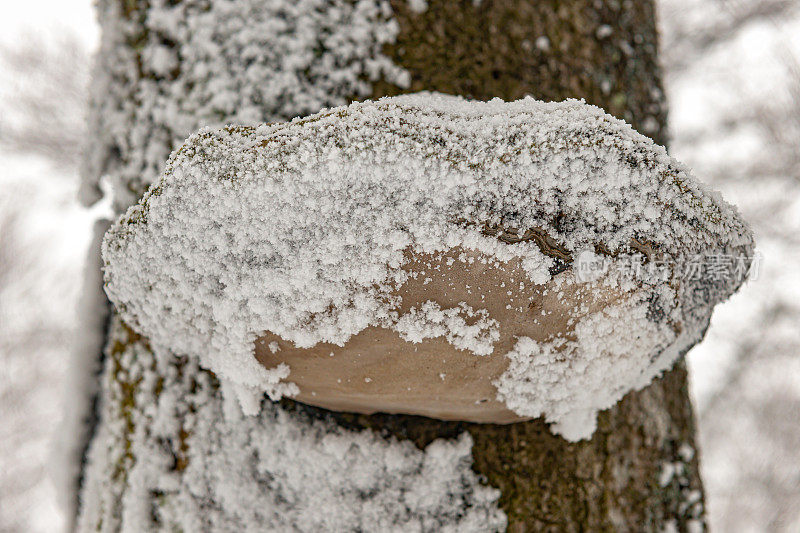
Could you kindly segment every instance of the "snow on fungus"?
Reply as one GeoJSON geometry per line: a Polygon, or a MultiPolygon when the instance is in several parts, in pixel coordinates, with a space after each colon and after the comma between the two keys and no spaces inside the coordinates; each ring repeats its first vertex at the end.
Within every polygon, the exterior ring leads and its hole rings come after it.
{"type": "Polygon", "coordinates": [[[597,411],[612,406],[629,391],[643,388],[703,337],[714,305],[728,297],[744,281],[753,249],[752,233],[733,208],[695,179],[662,148],[624,123],[581,101],[547,103],[534,100],[476,102],[439,94],[422,93],[342,106],[285,123],[200,130],[173,153],[159,182],[109,230],[104,245],[106,291],[124,319],[161,348],[198,357],[201,364],[235,386],[246,412],[257,410],[264,391],[274,400],[286,394],[310,404],[342,411],[408,413],[445,419],[504,423],[544,416],[563,437],[574,440],[591,436],[597,411]]]}

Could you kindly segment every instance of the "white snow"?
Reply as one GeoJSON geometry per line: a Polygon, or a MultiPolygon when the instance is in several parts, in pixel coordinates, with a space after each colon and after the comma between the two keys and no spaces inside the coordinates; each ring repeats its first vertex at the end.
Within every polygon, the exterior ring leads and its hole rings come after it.
{"type": "Polygon", "coordinates": [[[575,327],[574,341],[560,337],[548,343],[538,343],[527,337],[521,337],[512,351],[507,354],[512,363],[496,383],[499,398],[517,413],[533,417],[543,416],[554,424],[551,429],[569,440],[578,440],[590,437],[595,430],[597,411],[611,407],[643,377],[645,386],[662,368],[653,368],[649,355],[657,354],[675,340],[675,333],[665,324],[652,321],[647,317],[648,305],[646,294],[617,305],[608,307],[579,321],[575,327]]]}
{"type": "MultiPolygon", "coordinates": [[[[171,156],[163,178],[109,230],[104,245],[107,292],[127,322],[145,334],[157,348],[199,357],[202,365],[234,383],[251,411],[256,392],[265,391],[274,399],[298,390],[287,379],[288,366],[266,369],[253,358],[253,341],[267,330],[304,348],[323,341],[341,345],[366,327],[390,323],[410,339],[445,334],[456,345],[485,355],[494,336],[476,331],[467,338],[441,327],[456,317],[431,307],[397,318],[390,292],[405,281],[403,250],[431,253],[462,247],[502,258],[523,257],[531,282],[544,283],[550,278],[547,259],[532,241],[507,245],[458,220],[485,222],[519,228],[542,228],[575,255],[600,243],[618,254],[615,261],[623,265],[629,240],[654,242],[667,259],[718,253],[751,253],[751,235],[734,210],[699,184],[659,146],[597,108],[578,101],[544,103],[528,98],[515,102],[470,102],[454,97],[422,94],[354,104],[283,124],[199,131],[171,156]]],[[[575,326],[577,340],[535,346],[523,338],[509,355],[511,366],[498,382],[500,396],[514,411],[527,416],[545,415],[569,439],[591,436],[595,411],[610,406],[631,389],[644,386],[701,336],[714,304],[735,290],[745,273],[711,282],[702,271],[697,279],[681,280],[676,289],[640,273],[638,298],[584,319],[575,326]]]]}
{"type": "Polygon", "coordinates": [[[604,39],[610,37],[613,33],[613,28],[606,24],[605,24],[598,27],[596,31],[596,35],[598,39],[604,39]]]}
{"type": "Polygon", "coordinates": [[[462,301],[458,307],[443,310],[435,302],[427,301],[419,309],[413,308],[407,313],[401,316],[390,327],[398,332],[403,339],[412,342],[417,343],[427,338],[443,337],[456,348],[463,350],[468,350],[478,355],[487,355],[493,352],[495,342],[499,339],[498,321],[488,317],[488,313],[484,308],[476,311],[462,301]],[[468,318],[472,324],[466,323],[468,318]]]}
{"type": "Polygon", "coordinates": [[[546,36],[540,36],[535,40],[536,47],[540,50],[544,51],[548,51],[550,48],[550,41],[548,37],[546,36]]]}
{"type": "Polygon", "coordinates": [[[674,477],[676,473],[676,468],[681,467],[680,463],[667,462],[662,465],[661,471],[659,475],[659,486],[663,488],[669,485],[674,477]]]}
{"type": "Polygon", "coordinates": [[[408,6],[411,11],[420,14],[425,12],[428,8],[428,0],[408,0],[408,6]]]}
{"type": "Polygon", "coordinates": [[[86,472],[79,531],[139,531],[166,530],[195,531],[412,531],[489,532],[505,530],[506,517],[497,505],[499,490],[483,485],[471,467],[471,437],[466,433],[453,440],[435,440],[422,451],[408,441],[391,440],[371,431],[349,431],[330,419],[313,420],[265,401],[258,416],[245,416],[214,387],[209,374],[201,371],[194,361],[182,361],[168,353],[155,354],[140,342],[128,343],[124,353],[110,355],[125,361],[123,374],[114,375],[114,365],[108,365],[102,381],[105,388],[102,431],[93,440],[86,472]],[[118,475],[109,474],[109,465],[125,465],[118,475]],[[130,383],[134,391],[132,397],[126,395],[130,383]],[[127,408],[123,397],[136,406],[127,408]]]}
{"type": "Polygon", "coordinates": [[[114,186],[116,207],[126,209],[157,178],[169,153],[200,126],[220,126],[231,122],[254,125],[265,122],[284,121],[371,94],[373,82],[382,79],[405,86],[409,76],[382,53],[383,46],[393,42],[399,29],[387,0],[256,0],[193,2],[151,2],[141,23],[133,24],[121,11],[123,4],[106,0],[98,2],[98,14],[103,30],[92,92],[94,100],[90,116],[91,136],[82,194],[85,203],[97,198],[100,177],[110,175],[114,186]],[[132,91],[109,97],[108,92],[132,91]],[[137,43],[135,49],[129,45],[133,38],[137,43]]]}

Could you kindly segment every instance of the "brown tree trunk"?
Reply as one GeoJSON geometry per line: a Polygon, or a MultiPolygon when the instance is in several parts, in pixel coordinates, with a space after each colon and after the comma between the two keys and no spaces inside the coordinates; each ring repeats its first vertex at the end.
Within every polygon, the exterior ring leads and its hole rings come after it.
{"type": "MultiPolygon", "coordinates": [[[[644,390],[628,394],[617,406],[601,414],[593,439],[572,444],[552,434],[542,420],[506,425],[455,423],[410,416],[337,414],[283,399],[281,406],[285,410],[328,420],[348,429],[370,429],[411,441],[422,449],[436,438],[454,438],[466,430],[473,437],[473,468],[488,484],[501,490],[499,505],[507,516],[509,531],[663,531],[673,527],[680,531],[704,527],[703,497],[695,445],[695,423],[689,398],[685,366],[682,362],[644,390]]],[[[426,11],[412,10],[407,0],[393,0],[390,7],[400,29],[393,42],[383,45],[383,53],[410,73],[410,86],[402,87],[385,79],[371,81],[371,97],[430,89],[477,99],[499,97],[509,101],[530,94],[545,101],[580,97],[631,123],[636,129],[663,144],[666,140],[665,105],[658,62],[653,1],[429,0],[426,11]]],[[[131,194],[116,194],[118,211],[140,194],[159,169],[144,164],[134,173],[135,137],[162,137],[166,152],[188,133],[126,111],[129,130],[112,132],[103,115],[136,106],[142,91],[158,77],[179,77],[180,62],[169,72],[149,72],[141,43],[155,41],[171,47],[173,38],[155,34],[147,18],[156,1],[107,0],[99,4],[104,39],[96,77],[108,80],[109,89],[95,96],[94,145],[87,182],[103,174],[131,194]]],[[[97,435],[113,424],[121,428],[99,445],[106,449],[94,461],[108,460],[105,476],[85,475],[82,490],[83,507],[99,508],[80,522],[83,528],[113,529],[125,525],[118,504],[128,487],[127,471],[138,459],[133,445],[145,422],[142,385],[136,366],[146,364],[147,342],[116,321],[108,335],[97,435]]],[[[182,447],[186,440],[183,428],[172,442],[175,473],[180,474],[187,456],[182,447]]],[[[264,120],[292,118],[272,109],[264,111],[264,120]]],[[[191,388],[203,380],[191,380],[191,388]]]]}

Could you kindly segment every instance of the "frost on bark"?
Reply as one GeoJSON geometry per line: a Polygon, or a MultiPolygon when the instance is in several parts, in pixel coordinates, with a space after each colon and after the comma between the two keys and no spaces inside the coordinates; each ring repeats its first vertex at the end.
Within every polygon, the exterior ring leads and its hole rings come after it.
{"type": "MultiPolygon", "coordinates": [[[[572,443],[552,434],[542,419],[508,425],[473,424],[399,415],[361,415],[332,412],[283,399],[278,405],[267,404],[258,417],[243,419],[223,398],[217,378],[190,360],[156,348],[115,317],[107,337],[97,425],[88,454],[82,481],[79,528],[85,530],[282,528],[383,530],[388,529],[549,531],[690,529],[703,526],[703,500],[694,447],[694,421],[682,362],[642,391],[630,393],[614,407],[601,413],[592,439],[572,443]],[[301,441],[313,459],[293,455],[289,440],[301,441]]],[[[110,178],[119,212],[137,199],[158,174],[168,154],[199,126],[284,120],[356,99],[426,89],[481,99],[496,97],[511,100],[530,94],[544,101],[580,97],[623,119],[658,142],[665,141],[665,108],[658,67],[652,2],[454,2],[397,2],[326,0],[268,3],[245,0],[226,2],[108,1],[99,4],[103,38],[97,69],[92,126],[94,144],[87,169],[85,196],[90,200],[101,175],[110,178]]]]}

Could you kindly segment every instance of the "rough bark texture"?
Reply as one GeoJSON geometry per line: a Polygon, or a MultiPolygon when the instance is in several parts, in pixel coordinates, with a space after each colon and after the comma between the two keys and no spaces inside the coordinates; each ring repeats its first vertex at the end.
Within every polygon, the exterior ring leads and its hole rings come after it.
{"type": "Polygon", "coordinates": [[[558,101],[568,98],[582,98],[629,122],[638,130],[663,145],[666,141],[666,110],[657,55],[657,37],[654,2],[563,0],[536,1],[526,0],[441,1],[431,0],[425,13],[415,14],[404,0],[394,0],[392,4],[401,29],[395,45],[388,47],[387,53],[412,74],[411,86],[403,91],[385,84],[376,84],[373,97],[425,90],[436,91],[484,100],[499,97],[505,100],[514,100],[529,94],[541,100],[558,101]]]}
{"type": "MultiPolygon", "coordinates": [[[[702,490],[694,444],[695,423],[688,394],[686,368],[682,363],[644,390],[627,395],[622,402],[600,416],[598,429],[591,440],[572,444],[552,434],[541,420],[502,426],[443,422],[420,417],[388,415],[369,416],[335,413],[284,400],[283,407],[315,417],[332,418],[346,428],[370,428],[424,446],[436,438],[456,436],[466,429],[474,439],[474,470],[502,492],[500,503],[509,520],[508,531],[660,531],[673,525],[680,531],[704,524],[702,490]],[[680,464],[680,475],[663,476],[665,465],[680,464]]],[[[400,28],[395,44],[385,47],[385,53],[411,74],[411,86],[404,89],[387,82],[375,83],[372,97],[410,91],[433,90],[481,99],[496,97],[511,100],[530,94],[544,100],[583,98],[624,119],[659,143],[666,142],[665,108],[658,63],[653,1],[615,1],[431,0],[425,12],[413,12],[405,0],[393,0],[392,7],[400,28]]],[[[133,403],[135,382],[125,382],[123,366],[131,362],[114,356],[139,337],[131,335],[126,338],[108,338],[106,364],[115,367],[106,374],[119,381],[120,407],[130,434],[134,432],[132,410],[144,408],[133,403]]],[[[109,467],[109,477],[124,478],[123,471],[133,458],[127,450],[120,450],[120,463],[109,467]]],[[[126,16],[142,15],[150,4],[118,0],[126,16]]],[[[137,88],[113,87],[114,91],[104,98],[121,98],[137,88]]],[[[135,65],[137,36],[134,31],[129,42],[135,65]]],[[[115,157],[126,158],[125,146],[117,146],[115,157]]],[[[176,454],[176,470],[180,470],[180,453],[176,454]]]]}

